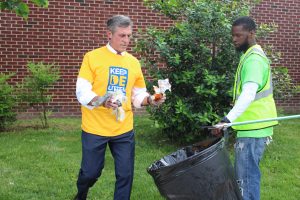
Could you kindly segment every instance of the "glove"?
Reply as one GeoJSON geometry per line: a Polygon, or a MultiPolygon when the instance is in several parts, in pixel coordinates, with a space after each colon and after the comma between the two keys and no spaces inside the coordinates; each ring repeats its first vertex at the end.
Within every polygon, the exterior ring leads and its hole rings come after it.
{"type": "Polygon", "coordinates": [[[231,123],[229,119],[225,116],[225,118],[224,116],[220,122],[225,123],[231,123]]]}
{"type": "Polygon", "coordinates": [[[227,123],[231,123],[227,117],[225,117],[227,116],[223,117],[221,121],[215,125],[214,124],[214,129],[212,129],[212,135],[219,137],[223,135],[223,131],[224,127],[227,123]]]}

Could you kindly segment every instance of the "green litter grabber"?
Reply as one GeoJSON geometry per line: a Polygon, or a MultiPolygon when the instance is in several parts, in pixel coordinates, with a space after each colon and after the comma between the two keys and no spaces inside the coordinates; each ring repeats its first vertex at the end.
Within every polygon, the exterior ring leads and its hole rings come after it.
{"type": "Polygon", "coordinates": [[[273,118],[271,118],[259,120],[246,121],[242,122],[230,123],[226,123],[218,125],[219,124],[217,124],[212,127],[217,128],[222,128],[223,126],[223,129],[227,129],[228,127],[235,126],[243,125],[247,124],[251,124],[264,122],[273,121],[278,121],[291,119],[295,119],[300,118],[300,115],[290,115],[292,116],[288,116],[273,118]]]}

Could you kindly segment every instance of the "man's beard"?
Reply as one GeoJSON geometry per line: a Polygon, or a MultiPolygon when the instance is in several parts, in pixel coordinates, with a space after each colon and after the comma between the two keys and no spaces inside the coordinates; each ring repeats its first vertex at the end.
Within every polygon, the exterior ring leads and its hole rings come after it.
{"type": "Polygon", "coordinates": [[[242,52],[246,52],[248,50],[249,46],[248,42],[243,43],[241,46],[240,46],[236,48],[237,51],[242,52]]]}

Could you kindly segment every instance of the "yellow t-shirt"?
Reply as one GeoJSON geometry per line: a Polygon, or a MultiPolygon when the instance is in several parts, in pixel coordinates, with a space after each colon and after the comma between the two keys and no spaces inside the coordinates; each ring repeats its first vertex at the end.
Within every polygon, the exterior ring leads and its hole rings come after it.
{"type": "Polygon", "coordinates": [[[105,95],[108,92],[120,90],[127,96],[127,102],[122,105],[125,112],[125,119],[121,122],[116,120],[116,116],[112,112],[112,110],[101,106],[91,110],[81,105],[82,117],[82,129],[86,132],[103,136],[116,136],[127,132],[133,129],[133,114],[131,104],[132,87],[142,88],[146,87],[140,64],[138,60],[130,54],[126,52],[123,56],[112,53],[106,46],[105,46],[89,52],[85,55],[82,63],[78,77],[88,80],[92,85],[92,91],[101,96],[105,95]]]}

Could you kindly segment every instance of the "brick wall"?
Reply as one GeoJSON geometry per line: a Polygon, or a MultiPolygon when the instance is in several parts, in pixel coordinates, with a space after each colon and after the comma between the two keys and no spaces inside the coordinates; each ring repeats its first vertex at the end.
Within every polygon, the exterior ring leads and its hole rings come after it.
{"type": "MultiPolygon", "coordinates": [[[[300,29],[300,0],[286,0],[282,1],[278,0],[264,0],[252,10],[252,15],[258,22],[271,23],[276,23],[278,26],[278,31],[272,34],[264,40],[259,42],[272,45],[276,51],[281,52],[282,56],[281,61],[275,65],[288,67],[289,71],[294,83],[300,85],[300,29]]],[[[292,113],[300,113],[300,94],[297,94],[295,97],[282,101],[277,100],[277,105],[281,107],[285,110],[292,113]]]]}
{"type": "MultiPolygon", "coordinates": [[[[13,83],[21,81],[26,74],[26,63],[29,61],[50,63],[54,63],[61,68],[61,78],[50,91],[54,94],[53,100],[50,105],[53,109],[55,116],[76,116],[80,115],[80,107],[75,96],[75,88],[76,78],[84,53],[95,48],[106,44],[105,27],[106,20],[111,16],[117,14],[129,15],[134,22],[134,32],[136,33],[138,28],[143,28],[153,25],[160,27],[166,27],[172,22],[160,14],[152,12],[143,5],[143,0],[103,0],[99,1],[85,0],[62,1],[54,0],[50,2],[48,9],[31,7],[31,12],[27,22],[22,19],[9,12],[1,12],[0,17],[1,21],[0,26],[1,44],[0,49],[0,72],[15,72],[16,74],[11,80],[13,83]]],[[[300,79],[299,60],[299,1],[274,1],[266,0],[254,9],[252,14],[257,21],[270,22],[275,22],[279,24],[279,31],[263,42],[271,43],[279,50],[283,53],[282,65],[289,67],[292,76],[295,82],[299,84],[300,79]]],[[[283,102],[279,102],[282,107],[288,110],[300,111],[300,96],[283,102]]],[[[29,109],[24,115],[34,114],[34,110],[29,109]]]]}
{"type": "MultiPolygon", "coordinates": [[[[54,63],[60,67],[61,75],[60,79],[51,91],[55,94],[51,105],[56,116],[78,116],[80,113],[80,107],[75,96],[75,85],[78,72],[84,53],[98,47],[106,44],[106,20],[113,15],[120,14],[129,15],[134,22],[134,33],[137,33],[137,28],[144,28],[151,25],[161,27],[165,27],[172,22],[161,15],[152,12],[144,6],[142,0],[104,0],[100,1],[82,0],[70,0],[62,1],[54,0],[49,2],[49,8],[47,9],[32,7],[29,18],[27,22],[11,13],[0,13],[1,25],[0,29],[1,39],[0,72],[15,72],[16,74],[11,81],[16,82],[21,81],[26,74],[26,64],[28,61],[54,63]]],[[[34,110],[28,110],[26,115],[34,113],[34,110]]]]}

